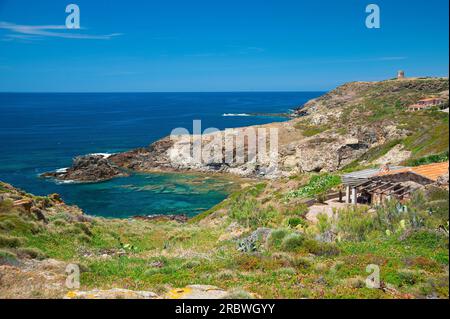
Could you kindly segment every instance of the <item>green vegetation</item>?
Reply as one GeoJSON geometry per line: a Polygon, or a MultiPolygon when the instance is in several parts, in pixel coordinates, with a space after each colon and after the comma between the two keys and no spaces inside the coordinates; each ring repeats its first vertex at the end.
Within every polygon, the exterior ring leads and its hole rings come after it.
{"type": "MultiPolygon", "coordinates": [[[[163,293],[169,289],[194,284],[209,284],[236,292],[236,296],[249,297],[251,292],[265,298],[392,298],[437,296],[448,299],[448,275],[445,270],[448,264],[448,192],[437,188],[418,194],[404,207],[395,202],[389,202],[372,210],[362,207],[337,212],[334,218],[319,216],[317,225],[303,219],[307,207],[294,205],[277,206],[276,199],[263,204],[259,196],[267,197],[272,188],[267,185],[246,188],[222,203],[216,213],[201,219],[201,223],[153,222],[134,220],[80,219],[65,207],[56,206],[47,212],[48,224],[39,221],[32,215],[12,208],[9,202],[3,202],[0,215],[1,231],[0,263],[15,264],[17,259],[28,258],[39,260],[47,257],[80,264],[82,289],[106,289],[114,287],[136,290],[146,290],[163,293]],[[364,281],[367,276],[366,267],[370,264],[380,265],[381,281],[396,293],[366,287],[364,281]],[[257,251],[242,252],[237,249],[239,242],[261,227],[270,227],[268,238],[258,237],[257,251]]],[[[328,175],[315,175],[308,183],[311,194],[336,183],[322,182],[334,179],[328,175]]]]}
{"type": "Polygon", "coordinates": [[[255,199],[246,199],[242,200],[238,200],[233,203],[230,208],[230,218],[235,220],[244,226],[249,227],[264,227],[268,226],[274,222],[279,216],[278,212],[272,207],[261,207],[255,199]]]}
{"type": "Polygon", "coordinates": [[[416,159],[407,160],[406,165],[411,166],[417,166],[435,163],[445,162],[449,160],[449,154],[448,150],[439,154],[435,154],[416,159]]]}
{"type": "Polygon", "coordinates": [[[323,126],[310,124],[308,123],[300,122],[295,125],[295,129],[301,130],[303,136],[307,137],[311,137],[317,135],[330,129],[330,126],[326,125],[321,125],[323,126]]]}
{"type": "Polygon", "coordinates": [[[411,161],[419,159],[430,155],[448,152],[449,138],[449,131],[448,114],[435,109],[418,112],[407,112],[407,107],[423,98],[438,95],[442,92],[449,89],[448,79],[426,78],[402,81],[387,81],[379,82],[375,85],[348,84],[335,90],[335,95],[346,94],[350,91],[357,96],[342,103],[336,96],[336,102],[333,102],[334,97],[327,103],[336,103],[335,107],[339,107],[341,112],[340,122],[336,125],[335,130],[340,130],[360,126],[373,128],[378,131],[388,126],[396,127],[403,130],[407,134],[398,136],[369,150],[359,158],[345,167],[343,171],[352,171],[367,167],[373,161],[384,155],[397,144],[403,145],[405,149],[412,152],[411,161]]]}
{"type": "Polygon", "coordinates": [[[327,192],[334,187],[340,184],[341,180],[339,176],[335,175],[327,174],[317,175],[312,176],[307,184],[299,189],[291,192],[287,194],[287,199],[292,198],[301,197],[305,198],[309,197],[313,197],[327,192]]]}
{"type": "Polygon", "coordinates": [[[413,152],[412,159],[420,158],[429,155],[442,153],[448,151],[449,141],[449,131],[448,114],[440,112],[434,113],[427,113],[425,121],[416,123],[416,126],[413,134],[404,140],[403,143],[409,151],[413,152]]]}

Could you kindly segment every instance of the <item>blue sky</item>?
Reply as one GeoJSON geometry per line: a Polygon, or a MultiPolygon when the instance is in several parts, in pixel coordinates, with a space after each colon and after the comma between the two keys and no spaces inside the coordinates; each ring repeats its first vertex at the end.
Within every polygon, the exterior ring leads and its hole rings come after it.
{"type": "Polygon", "coordinates": [[[341,0],[289,1],[277,0],[178,1],[172,0],[159,1],[57,0],[0,0],[0,91],[50,92],[135,91],[300,91],[327,90],[345,82],[360,80],[379,80],[393,77],[398,69],[405,69],[407,76],[448,76],[449,32],[448,0],[341,0]],[[70,2],[79,5],[81,12],[81,30],[63,30],[66,17],[65,8],[70,2]],[[365,25],[365,6],[371,3],[377,3],[381,10],[381,29],[367,29],[365,25]]]}

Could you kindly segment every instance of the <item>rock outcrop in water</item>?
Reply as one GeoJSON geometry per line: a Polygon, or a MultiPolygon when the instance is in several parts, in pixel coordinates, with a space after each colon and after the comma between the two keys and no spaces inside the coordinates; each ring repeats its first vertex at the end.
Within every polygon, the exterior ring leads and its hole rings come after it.
{"type": "Polygon", "coordinates": [[[124,176],[128,175],[121,169],[116,166],[113,162],[109,161],[107,157],[103,155],[92,155],[79,156],[74,159],[73,164],[70,168],[42,174],[41,176],[47,178],[53,178],[57,180],[63,181],[86,182],[99,182],[111,179],[115,177],[124,176]]]}

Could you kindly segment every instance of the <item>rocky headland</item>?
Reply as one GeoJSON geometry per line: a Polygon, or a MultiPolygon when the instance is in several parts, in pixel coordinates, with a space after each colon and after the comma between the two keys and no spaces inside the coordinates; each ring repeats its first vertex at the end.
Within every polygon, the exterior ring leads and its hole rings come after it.
{"type": "Polygon", "coordinates": [[[111,179],[115,177],[125,176],[129,175],[124,170],[120,168],[111,161],[108,160],[108,156],[102,155],[88,154],[90,155],[79,156],[74,159],[72,166],[66,169],[62,169],[52,172],[48,172],[41,175],[41,177],[48,178],[53,178],[60,181],[85,182],[99,182],[111,179]]]}
{"type": "MultiPolygon", "coordinates": [[[[440,96],[448,99],[449,82],[447,78],[416,78],[400,80],[390,80],[378,82],[354,82],[345,84],[309,102],[295,110],[293,119],[288,121],[234,129],[229,135],[224,131],[202,135],[200,142],[203,150],[201,161],[184,155],[192,152],[197,137],[184,135],[168,136],[153,143],[149,146],[132,150],[107,157],[89,155],[77,157],[72,167],[63,172],[53,172],[42,174],[45,177],[83,182],[95,182],[126,175],[126,170],[143,172],[162,171],[188,171],[231,174],[243,177],[271,179],[293,175],[304,172],[332,172],[343,168],[357,161],[367,164],[399,164],[413,155],[403,143],[422,130],[432,130],[432,121],[427,122],[423,117],[406,111],[406,107],[421,98],[432,96],[440,96]],[[275,157],[267,156],[263,158],[249,155],[249,145],[246,139],[241,145],[236,142],[236,136],[249,136],[256,131],[256,143],[267,143],[257,129],[264,129],[267,133],[271,129],[278,129],[278,149],[275,157]],[[233,145],[228,150],[224,145],[233,145]],[[276,170],[272,158],[276,159],[276,170]],[[234,161],[226,161],[230,157],[234,161]]],[[[268,155],[274,155],[267,144],[268,155]]]]}

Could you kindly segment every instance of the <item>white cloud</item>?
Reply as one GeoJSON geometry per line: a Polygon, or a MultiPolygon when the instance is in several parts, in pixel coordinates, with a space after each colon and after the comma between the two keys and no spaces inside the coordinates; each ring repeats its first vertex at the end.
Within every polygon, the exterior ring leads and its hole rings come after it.
{"type": "Polygon", "coordinates": [[[0,29],[4,29],[16,33],[14,34],[8,35],[8,39],[15,39],[13,38],[30,40],[35,39],[49,37],[71,39],[85,39],[104,40],[108,40],[114,37],[122,35],[121,33],[115,33],[104,35],[97,35],[78,33],[72,33],[72,30],[67,29],[64,25],[19,25],[11,23],[5,22],[0,22],[0,29]]]}

